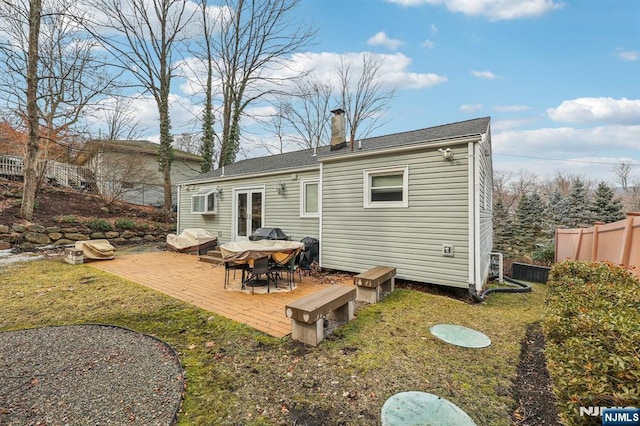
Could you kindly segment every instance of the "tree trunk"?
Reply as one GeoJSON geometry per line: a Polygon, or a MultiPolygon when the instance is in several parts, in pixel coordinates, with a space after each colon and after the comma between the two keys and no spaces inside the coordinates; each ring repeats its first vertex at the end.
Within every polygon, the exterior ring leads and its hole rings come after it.
{"type": "Polygon", "coordinates": [[[41,0],[31,0],[29,14],[29,39],[27,71],[27,109],[28,131],[29,138],[27,144],[27,149],[24,167],[24,181],[23,194],[20,215],[23,218],[28,220],[32,219],[35,207],[35,203],[37,183],[37,176],[36,169],[39,146],[38,110],[37,103],[38,71],[39,54],[38,49],[42,5],[41,0]]]}
{"type": "Polygon", "coordinates": [[[168,100],[168,91],[166,96],[161,95],[161,99],[159,105],[160,133],[159,164],[163,177],[164,209],[170,212],[173,208],[171,174],[171,167],[174,157],[172,143],[173,142],[170,130],[170,122],[168,100]]]}

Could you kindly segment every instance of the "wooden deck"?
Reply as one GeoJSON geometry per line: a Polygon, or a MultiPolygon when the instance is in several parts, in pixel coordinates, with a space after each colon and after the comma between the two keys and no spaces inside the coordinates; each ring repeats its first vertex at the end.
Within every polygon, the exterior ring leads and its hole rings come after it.
{"type": "MultiPolygon", "coordinates": [[[[249,289],[241,291],[241,271],[236,271],[236,279],[233,279],[233,271],[230,272],[231,285],[224,289],[224,266],[198,261],[197,256],[172,252],[148,252],[139,254],[120,255],[111,260],[86,262],[91,266],[119,276],[238,322],[248,325],[253,328],[275,337],[283,337],[291,333],[291,320],[285,316],[285,305],[293,301],[323,289],[330,284],[322,284],[315,277],[303,276],[302,282],[296,281],[297,286],[290,292],[286,281],[280,281],[278,290],[271,286],[271,293],[266,293],[266,287],[257,287],[253,295],[249,289]]],[[[344,285],[353,285],[350,283],[340,283],[344,285]]]]}

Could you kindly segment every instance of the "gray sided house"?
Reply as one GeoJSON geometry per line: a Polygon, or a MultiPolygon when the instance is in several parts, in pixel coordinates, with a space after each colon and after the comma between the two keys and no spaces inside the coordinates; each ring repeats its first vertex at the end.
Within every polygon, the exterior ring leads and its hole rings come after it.
{"type": "Polygon", "coordinates": [[[492,170],[490,118],[486,117],[413,131],[365,139],[355,142],[353,149],[344,143],[270,156],[239,161],[178,184],[178,233],[187,228],[204,228],[218,235],[220,243],[247,238],[257,227],[280,227],[295,241],[309,236],[320,240],[320,268],[359,273],[377,265],[397,267],[397,278],[480,291],[488,278],[492,245],[492,170]]]}
{"type": "MultiPolygon", "coordinates": [[[[137,204],[152,205],[162,205],[164,200],[163,183],[164,179],[158,163],[158,152],[159,144],[148,141],[132,140],[91,140],[86,143],[76,158],[74,164],[85,167],[92,172],[93,178],[91,183],[100,194],[137,204]]],[[[177,198],[175,192],[175,183],[201,175],[201,156],[174,149],[174,159],[171,169],[171,180],[174,185],[174,205],[177,198]]]]}

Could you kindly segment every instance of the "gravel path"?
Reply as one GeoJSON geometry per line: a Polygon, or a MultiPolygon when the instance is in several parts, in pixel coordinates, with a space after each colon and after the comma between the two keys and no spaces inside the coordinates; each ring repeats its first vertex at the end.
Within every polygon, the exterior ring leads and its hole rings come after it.
{"type": "Polygon", "coordinates": [[[0,425],[171,425],[180,406],[184,388],[184,371],[173,349],[155,338],[118,327],[99,325],[74,325],[0,332],[0,425]]]}

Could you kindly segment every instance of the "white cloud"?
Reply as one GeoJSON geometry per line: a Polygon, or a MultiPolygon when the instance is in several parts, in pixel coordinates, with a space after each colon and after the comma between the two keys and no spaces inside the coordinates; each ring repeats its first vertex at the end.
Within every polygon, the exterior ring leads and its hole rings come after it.
{"type": "Polygon", "coordinates": [[[506,20],[535,17],[539,16],[556,9],[563,7],[563,3],[555,0],[387,0],[387,2],[398,4],[404,6],[421,6],[426,4],[435,6],[440,5],[445,5],[449,11],[461,13],[470,16],[483,16],[493,20],[506,20]]]}
{"type": "Polygon", "coordinates": [[[465,104],[460,106],[460,111],[467,113],[472,113],[480,110],[484,107],[483,106],[482,104],[465,104]]]}
{"type": "Polygon", "coordinates": [[[492,107],[494,110],[500,112],[512,112],[525,111],[530,109],[528,106],[524,105],[500,105],[492,107]]]}
{"type": "Polygon", "coordinates": [[[368,39],[367,44],[372,45],[381,45],[386,47],[392,50],[398,49],[403,43],[401,40],[389,38],[385,32],[378,32],[373,36],[368,39]]]}
{"type": "MultiPolygon", "coordinates": [[[[573,175],[586,177],[595,181],[604,180],[610,182],[614,181],[613,167],[622,162],[637,164],[636,173],[640,176],[640,162],[629,158],[629,154],[634,152],[639,148],[640,126],[604,126],[593,128],[544,128],[520,131],[494,131],[492,137],[494,170],[518,173],[524,169],[541,176],[553,176],[559,171],[573,175]]],[[[493,131],[498,126],[492,126],[493,131]]]]}
{"type": "Polygon", "coordinates": [[[431,24],[430,27],[431,33],[433,34],[437,34],[439,30],[437,26],[435,24],[431,24]]]}
{"type": "Polygon", "coordinates": [[[472,70],[471,73],[474,76],[478,78],[485,79],[496,79],[499,77],[490,71],[480,71],[472,70]]]}
{"type": "Polygon", "coordinates": [[[616,51],[616,56],[620,59],[624,61],[628,61],[631,62],[636,61],[640,59],[640,51],[622,50],[620,49],[616,51]]]}
{"type": "MultiPolygon", "coordinates": [[[[543,156],[535,158],[530,157],[526,158],[511,157],[493,154],[493,170],[498,173],[505,172],[509,173],[514,181],[521,176],[528,176],[528,180],[537,177],[542,181],[553,178],[559,174],[568,177],[580,177],[584,180],[596,184],[603,181],[613,186],[617,186],[614,168],[622,162],[630,163],[627,157],[582,157],[560,158],[547,158],[543,156]]],[[[636,164],[632,169],[630,175],[631,181],[640,176],[640,165],[636,164]]]]}
{"type": "Polygon", "coordinates": [[[530,118],[512,119],[508,119],[492,120],[491,127],[492,131],[503,131],[511,129],[521,129],[525,126],[529,126],[536,122],[538,118],[532,117],[530,118]]]}
{"type": "Polygon", "coordinates": [[[592,154],[602,155],[617,150],[621,151],[636,150],[640,147],[640,126],[631,126],[613,125],[590,128],[574,128],[570,127],[550,128],[543,128],[531,130],[519,130],[495,132],[492,137],[493,147],[495,153],[529,155],[549,157],[558,156],[562,157],[592,154]]]}
{"type": "MultiPolygon", "coordinates": [[[[380,74],[384,85],[391,88],[404,89],[416,89],[432,87],[447,82],[447,77],[432,73],[420,73],[407,71],[412,63],[412,59],[401,53],[377,55],[383,63],[380,74]]],[[[311,53],[297,54],[292,57],[291,69],[298,71],[313,71],[314,75],[325,81],[328,81],[335,85],[339,84],[336,68],[340,61],[341,57],[346,61],[351,63],[353,72],[359,72],[362,64],[362,57],[368,52],[352,52],[343,54],[324,52],[322,53],[311,53]]]]}
{"type": "Polygon", "coordinates": [[[429,39],[428,39],[421,43],[421,46],[427,48],[431,49],[435,48],[435,42],[429,39]]]}
{"type": "Polygon", "coordinates": [[[574,123],[582,123],[605,122],[615,124],[640,124],[640,100],[632,100],[624,98],[618,99],[607,97],[601,97],[597,98],[589,97],[585,97],[572,100],[563,101],[558,107],[547,109],[548,116],[553,120],[574,123]]]}

